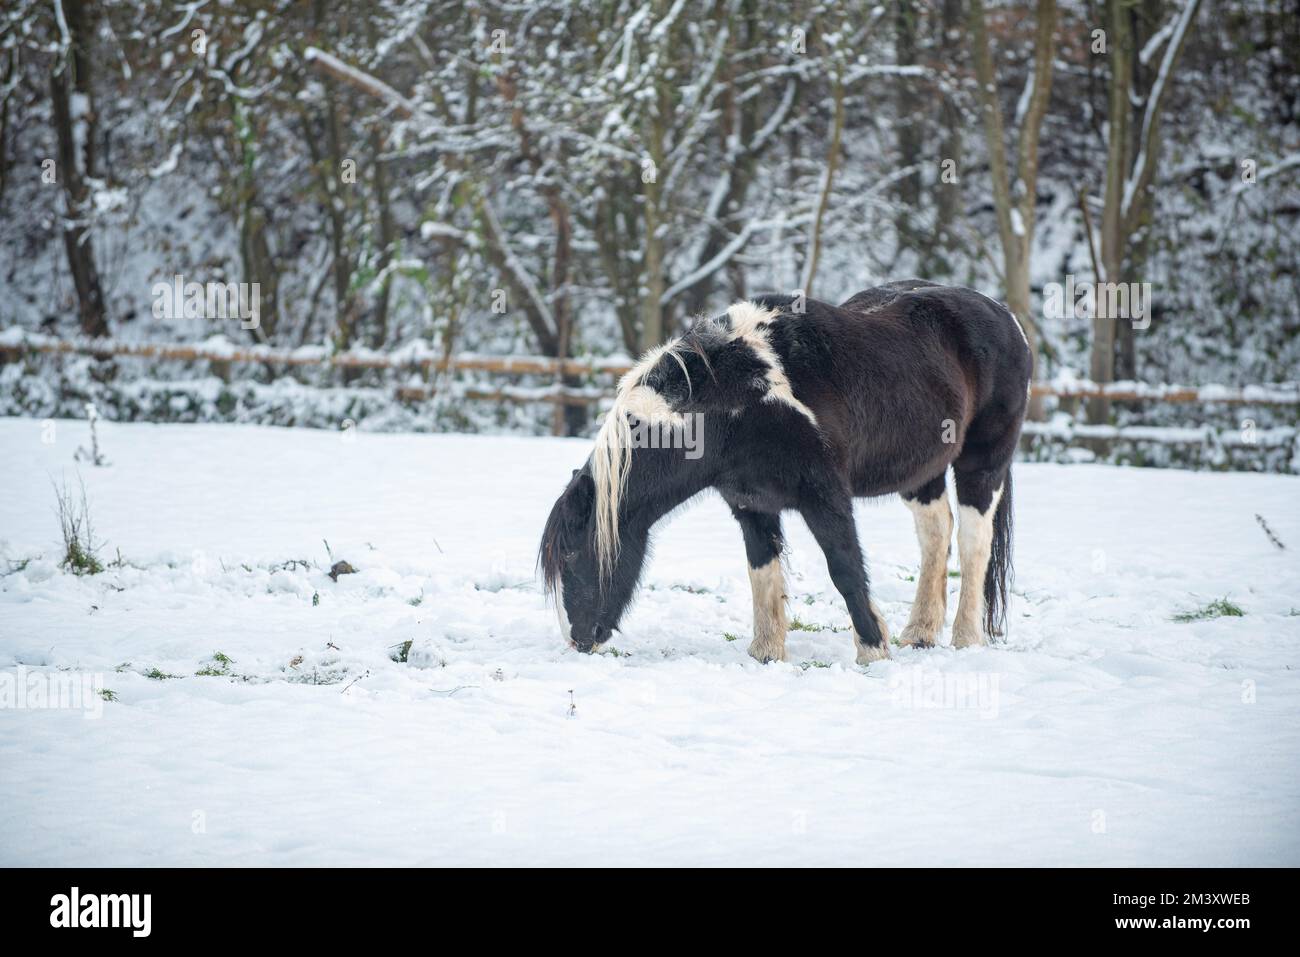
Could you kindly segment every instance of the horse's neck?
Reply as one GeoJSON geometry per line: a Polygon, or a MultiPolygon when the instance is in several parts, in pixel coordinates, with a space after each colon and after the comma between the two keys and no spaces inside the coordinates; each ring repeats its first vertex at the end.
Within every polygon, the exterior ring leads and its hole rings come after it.
{"type": "Polygon", "coordinates": [[[624,498],[624,505],[629,515],[634,516],[636,525],[646,531],[660,519],[711,484],[710,474],[702,462],[687,459],[675,450],[672,458],[656,462],[653,468],[644,467],[648,462],[637,463],[637,454],[633,456],[628,485],[624,498]]]}

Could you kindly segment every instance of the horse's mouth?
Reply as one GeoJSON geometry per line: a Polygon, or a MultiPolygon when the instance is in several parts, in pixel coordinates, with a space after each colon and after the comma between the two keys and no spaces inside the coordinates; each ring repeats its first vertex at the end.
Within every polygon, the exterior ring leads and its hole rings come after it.
{"type": "Polygon", "coordinates": [[[596,652],[609,640],[611,632],[599,628],[592,638],[584,640],[570,637],[568,641],[569,646],[577,651],[588,654],[596,652]]]}

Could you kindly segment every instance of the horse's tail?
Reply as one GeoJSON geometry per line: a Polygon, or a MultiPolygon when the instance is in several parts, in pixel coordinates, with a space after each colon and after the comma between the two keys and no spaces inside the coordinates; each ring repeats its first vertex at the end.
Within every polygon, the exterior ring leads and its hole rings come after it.
{"type": "Polygon", "coordinates": [[[990,636],[1003,635],[1006,622],[1007,598],[1013,576],[1012,559],[1012,468],[1008,465],[1003,487],[994,516],[990,556],[984,579],[985,605],[985,628],[990,636]]]}

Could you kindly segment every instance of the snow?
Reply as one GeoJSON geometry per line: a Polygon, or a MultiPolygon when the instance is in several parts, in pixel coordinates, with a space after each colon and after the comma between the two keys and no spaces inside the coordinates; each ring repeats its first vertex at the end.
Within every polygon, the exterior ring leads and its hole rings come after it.
{"type": "MultiPolygon", "coordinates": [[[[103,556],[125,564],[83,579],[59,571],[52,477],[75,480],[74,449],[90,444],[85,423],[0,420],[0,679],[99,680],[117,696],[88,717],[75,708],[0,710],[0,864],[779,864],[1295,865],[1300,862],[1300,668],[1300,477],[1019,463],[1016,473],[1017,580],[1008,637],[989,649],[910,651],[862,670],[852,660],[844,608],[804,525],[788,516],[791,615],[827,630],[790,632],[790,663],[762,666],[746,657],[751,603],[740,536],[722,503],[706,496],[662,528],[641,596],[610,653],[586,657],[564,647],[533,572],[534,549],[550,504],[590,446],[577,440],[99,423],[108,468],[81,468],[103,556]],[[1228,596],[1246,615],[1181,623],[1170,618],[1228,596]],[[222,652],[237,678],[194,675],[222,652]],[[359,569],[332,582],[326,571],[339,558],[359,569]],[[1256,524],[1258,512],[1288,549],[1278,550],[1256,524]],[[409,640],[407,663],[390,659],[409,640]]],[[[918,557],[907,510],[889,500],[861,505],[858,518],[879,601],[895,634],[907,618],[918,557]]]]}
{"type": "Polygon", "coordinates": [[[1177,21],[1177,17],[1168,22],[1151,36],[1143,47],[1139,54],[1139,62],[1144,65],[1148,64],[1164,42],[1173,34],[1177,21]]]}
{"type": "Polygon", "coordinates": [[[331,54],[309,45],[302,55],[307,63],[318,63],[330,73],[343,78],[376,96],[400,114],[414,119],[427,129],[438,129],[439,123],[419,106],[379,79],[342,61],[331,54]]]}
{"type": "Polygon", "coordinates": [[[171,173],[177,169],[180,157],[183,152],[183,144],[175,143],[171,147],[165,160],[151,168],[148,172],[148,176],[153,179],[158,179],[171,173]]]}

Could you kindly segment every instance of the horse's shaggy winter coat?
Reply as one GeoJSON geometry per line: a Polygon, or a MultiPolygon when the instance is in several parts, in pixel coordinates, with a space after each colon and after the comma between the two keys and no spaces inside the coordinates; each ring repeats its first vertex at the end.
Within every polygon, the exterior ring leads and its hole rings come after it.
{"type": "Polygon", "coordinates": [[[943,624],[948,546],[953,524],[946,493],[946,470],[953,468],[961,521],[957,537],[964,578],[954,627],[954,645],[979,644],[1002,623],[1010,568],[1011,506],[1010,466],[1027,403],[1032,360],[1020,326],[1003,306],[971,290],[908,280],[860,292],[839,306],[777,295],[734,304],[720,317],[698,320],[689,333],[649,353],[623,379],[586,467],[576,471],[548,518],[539,556],[548,589],[554,590],[569,641],[584,651],[606,642],[632,597],[646,555],[651,527],[668,512],[706,488],[718,490],[741,526],[754,589],[755,636],[749,652],[762,660],[784,657],[785,625],[780,512],[798,510],[825,553],[832,580],[848,605],[860,662],[888,655],[886,626],[873,604],[853,519],[852,498],[899,492],[913,510],[923,553],[916,600],[902,642],[932,645],[943,624]],[[703,454],[693,460],[679,449],[635,447],[636,426],[647,422],[673,429],[694,413],[703,416],[703,454]]]}

